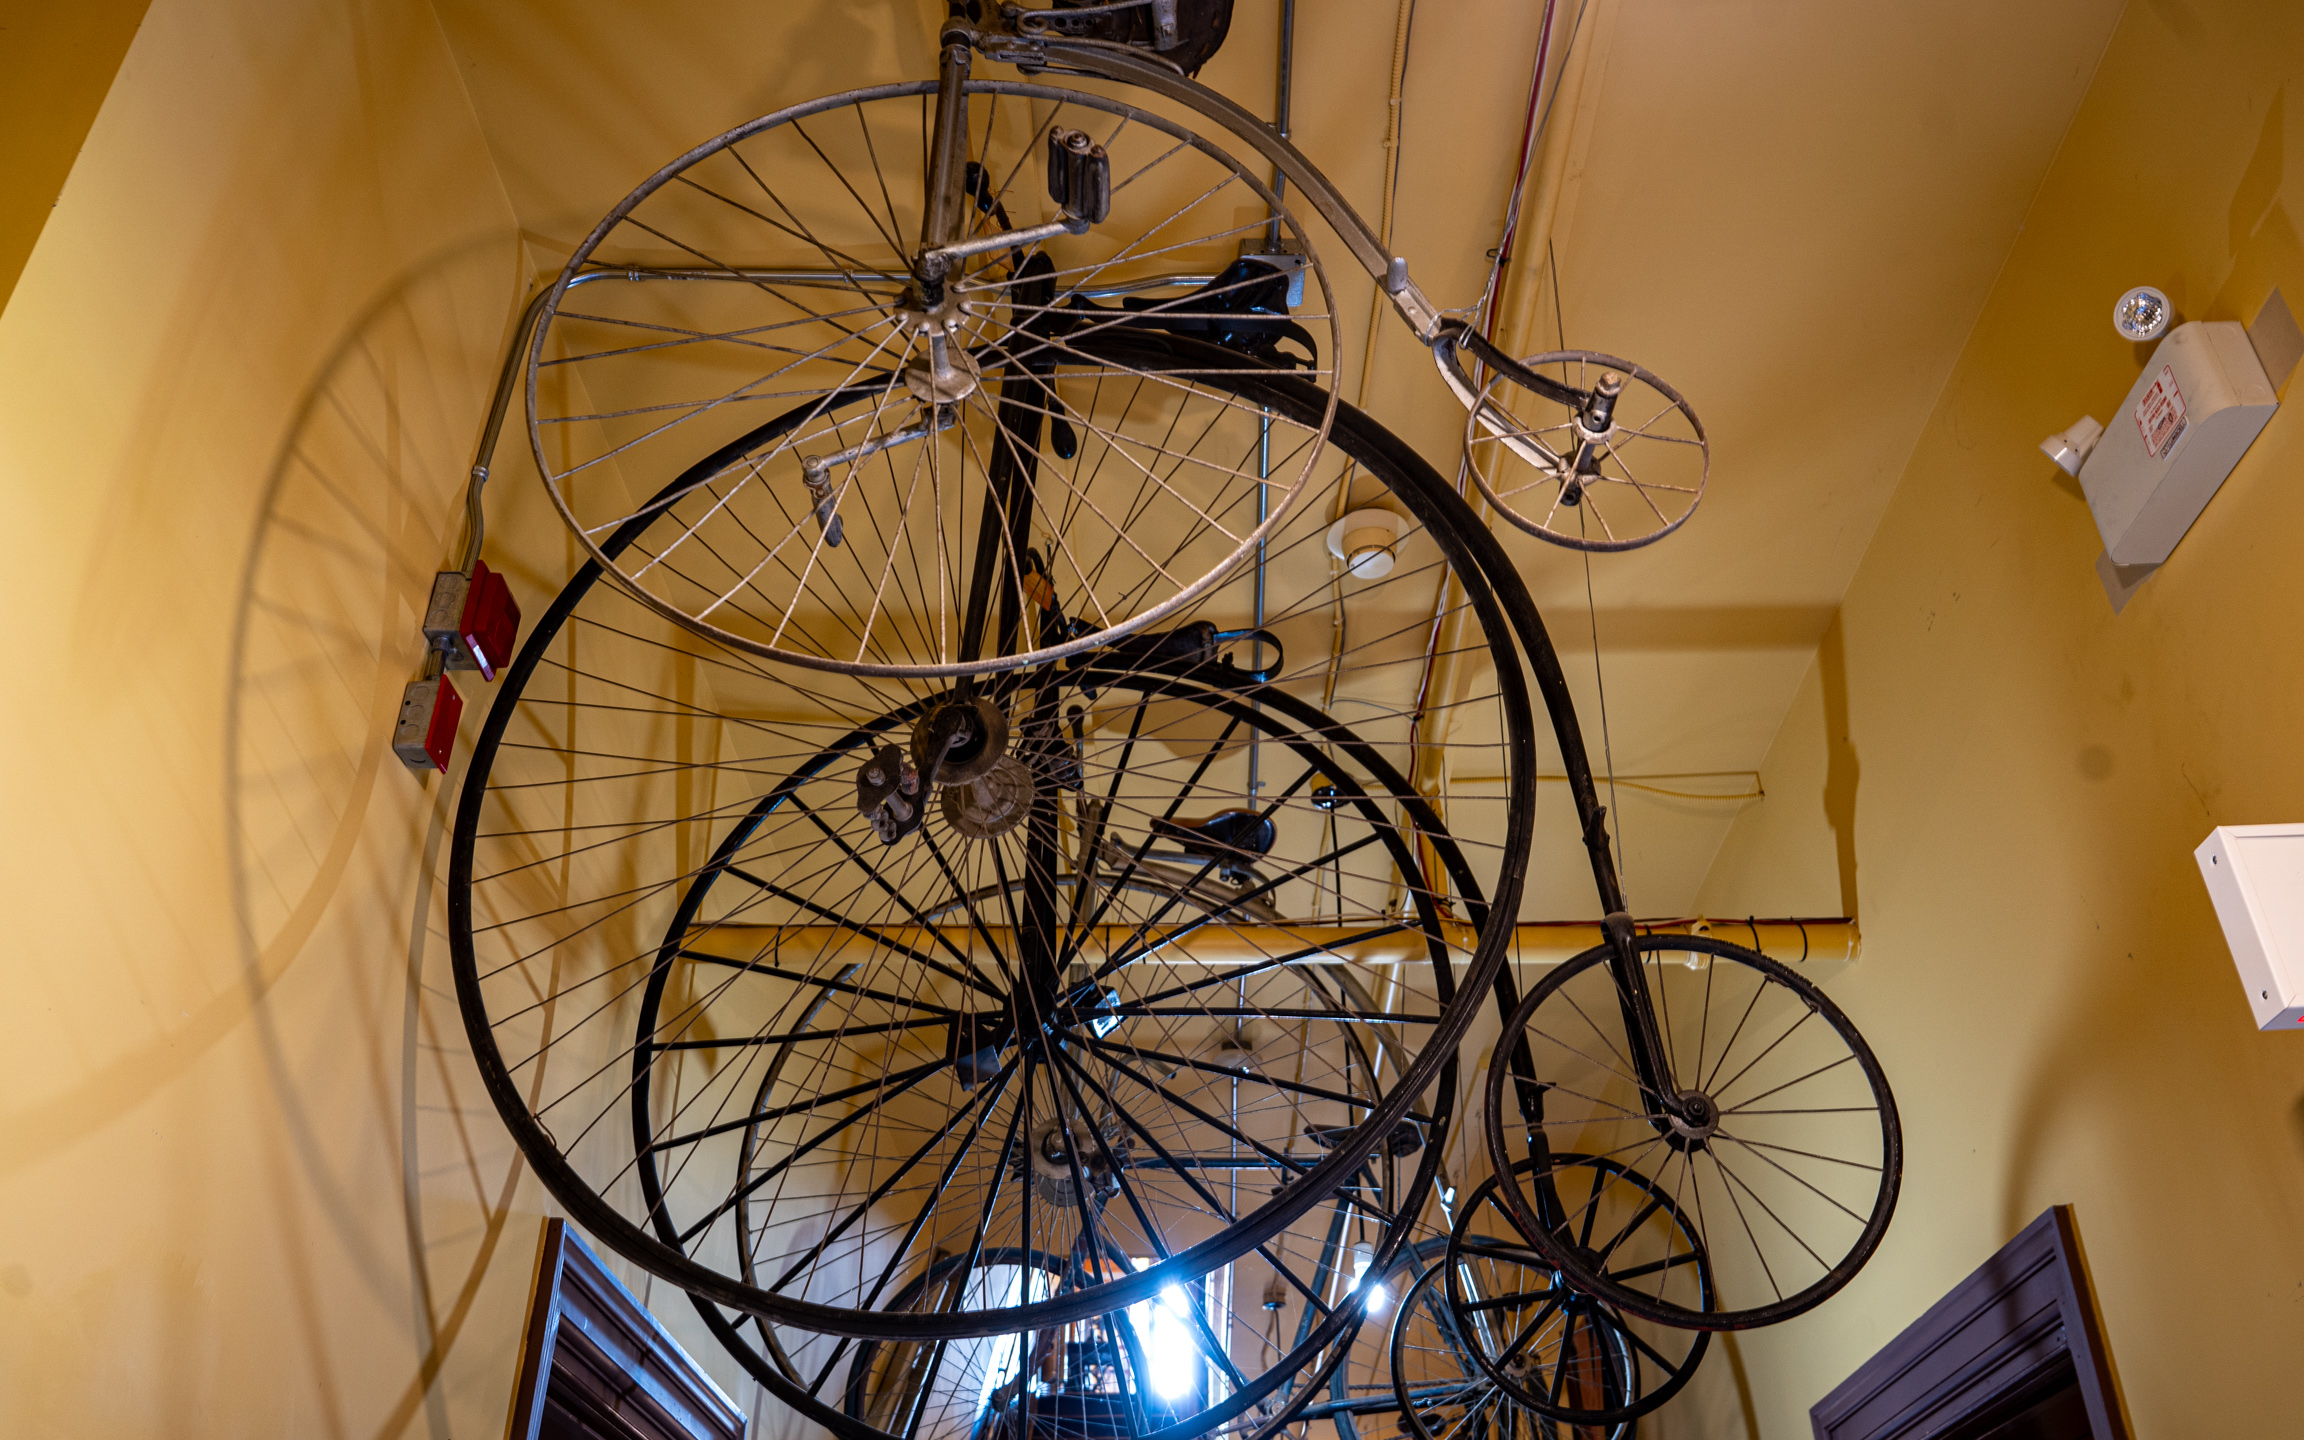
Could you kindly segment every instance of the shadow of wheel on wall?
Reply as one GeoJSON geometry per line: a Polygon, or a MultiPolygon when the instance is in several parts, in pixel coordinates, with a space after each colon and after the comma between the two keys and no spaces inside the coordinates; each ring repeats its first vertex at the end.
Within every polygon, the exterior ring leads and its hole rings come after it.
{"type": "MultiPolygon", "coordinates": [[[[224,733],[225,839],[240,946],[240,990],[213,999],[225,1023],[187,1048],[204,1050],[246,1010],[253,1019],[276,1123],[266,1128],[265,1182],[298,1184],[316,1203],[281,1206],[290,1271],[353,1274],[378,1310],[406,1309],[416,1364],[370,1435],[448,1434],[449,1412],[439,1374],[471,1315],[505,1234],[524,1167],[472,1072],[447,970],[442,901],[434,880],[453,777],[410,775],[389,747],[401,690],[418,662],[418,624],[433,575],[457,540],[461,490],[513,304],[510,247],[492,240],[459,248],[411,269],[375,298],[332,351],[295,410],[262,490],[237,588],[224,733]],[[358,1128],[397,1131],[394,1197],[371,1148],[344,1145],[345,1106],[374,1106],[358,1128]],[[337,993],[322,1034],[294,1017],[314,1014],[310,999],[286,1004],[298,981],[337,993]],[[366,1077],[371,1095],[355,1098],[342,1076],[351,1069],[366,1077]]],[[[320,1336],[339,1321],[342,1296],[322,1297],[299,1288],[303,1324],[320,1336]]],[[[527,1229],[514,1225],[509,1264],[526,1265],[527,1229]]],[[[485,708],[477,677],[460,676],[470,702],[485,708]]]]}

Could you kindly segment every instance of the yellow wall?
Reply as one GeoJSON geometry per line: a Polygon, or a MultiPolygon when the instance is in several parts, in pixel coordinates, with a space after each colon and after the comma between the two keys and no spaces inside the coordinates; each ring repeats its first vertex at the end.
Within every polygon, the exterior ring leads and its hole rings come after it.
{"type": "Polygon", "coordinates": [[[456,495],[523,275],[516,228],[438,24],[425,0],[160,0],[152,6],[0,324],[0,514],[14,560],[0,570],[0,604],[11,617],[0,791],[8,1044],[0,1049],[0,1433],[13,1437],[499,1434],[535,1246],[537,1202],[471,1072],[447,980],[435,884],[444,788],[417,784],[386,748],[424,588],[452,542],[456,495]]]}
{"type": "MultiPolygon", "coordinates": [[[[0,1434],[488,1436],[500,1428],[541,1203],[472,1076],[447,982],[436,876],[448,787],[415,785],[385,745],[425,585],[453,541],[454,498],[525,271],[516,221],[431,8],[421,0],[158,0],[147,16],[0,324],[0,513],[12,544],[0,591],[13,625],[0,789],[10,1043],[0,1051],[0,1434]]],[[[2289,639],[2304,430],[2282,413],[2170,564],[2114,619],[2093,577],[2094,528],[2032,445],[2085,410],[2105,420],[2141,363],[2105,323],[2118,291],[2150,280],[2197,318],[2247,317],[2275,282],[2304,302],[2286,144],[2304,140],[2282,88],[2304,58],[2304,16],[2281,2],[2147,0],[2131,7],[1766,767],[1770,798],[1738,821],[1699,905],[1708,912],[1860,913],[1868,952],[1834,990],[1874,1037],[1899,1085],[1910,1147],[1905,1205],[1880,1257],[1832,1307],[1722,1350],[1683,1413],[1713,1434],[1805,1435],[1805,1407],[2047,1204],[2074,1202],[2139,1434],[2283,1433],[2304,1302],[2304,1050],[2253,1031],[2188,852],[2209,826],[2304,813],[2304,760],[2291,740],[2304,667],[2289,639]]],[[[491,507],[499,537],[538,536],[538,554],[504,553],[532,615],[567,559],[516,463],[491,507]]]]}
{"type": "Polygon", "coordinates": [[[147,7],[148,0],[82,0],[60,5],[34,0],[7,0],[0,4],[0,135],[6,138],[0,162],[0,309],[4,306],[46,222],[147,7]]]}
{"type": "MultiPolygon", "coordinates": [[[[1896,1085],[1909,1147],[1902,1206],[1881,1253],[1841,1298],[1807,1318],[1740,1340],[1749,1403],[1731,1393],[1732,1365],[1716,1360],[1705,1434],[1808,1435],[1806,1408],[2049,1204],[2073,1203],[2138,1436],[2294,1433],[2296,1355],[2304,1338],[2304,1042],[2256,1033],[2190,852],[2212,825],[2294,819],[2304,808],[2297,537],[2304,532],[2304,417],[2281,411],[2168,564],[2115,617],[2091,569],[2101,545],[2082,501],[2033,446],[2085,411],[2108,423],[2144,358],[2110,330],[2112,299],[2138,282],[2161,285],[2189,319],[2250,319],[2273,285],[2304,301],[2304,174],[2286,156],[2303,138],[2304,10],[2281,0],[2145,0],[2129,8],[1764,770],[1769,798],[1738,821],[1699,902],[1705,913],[1777,913],[1835,905],[1850,884],[1866,952],[1834,991],[1875,1042],[1896,1085]]],[[[1830,376],[1804,400],[1832,406],[1830,376]]]]}

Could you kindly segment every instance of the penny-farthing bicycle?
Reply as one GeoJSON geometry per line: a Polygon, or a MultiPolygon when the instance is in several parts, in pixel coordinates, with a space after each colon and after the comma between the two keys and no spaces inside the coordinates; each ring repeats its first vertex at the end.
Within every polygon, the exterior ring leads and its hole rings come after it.
{"type": "MultiPolygon", "coordinates": [[[[1133,326],[1251,344],[1270,363],[1298,363],[1323,385],[1337,375],[1342,342],[1322,248],[1336,247],[1365,270],[1432,353],[1484,443],[1474,472],[1497,513],[1554,542],[1587,549],[1629,549],[1676,530],[1700,501],[1709,467],[1705,434],[1680,396],[1643,368],[1579,352],[1515,363],[1433,305],[1332,185],[1287,140],[1182,72],[1220,42],[1230,5],[1129,4],[999,12],[969,0],[943,28],[939,79],[845,92],[773,112],[693,149],[646,181],[599,222],[541,301],[526,369],[531,442],[553,501],[595,563],[642,602],[738,651],[836,674],[913,677],[978,675],[1078,654],[1175,618],[1258,552],[1302,493],[1335,410],[1330,397],[1277,473],[1214,456],[1162,423],[1113,423],[1043,378],[1089,336],[1133,326]],[[1021,605],[1035,536],[1042,572],[1077,598],[1065,631],[1002,647],[987,618],[1001,604],[1021,605]],[[719,472],[667,491],[633,477],[663,476],[797,403],[803,416],[739,473],[719,472]],[[975,76],[978,54],[1022,69],[1120,82],[1094,90],[975,76]],[[1086,475],[1057,464],[1089,432],[1100,432],[1114,463],[1086,475]],[[923,443],[972,414],[992,423],[984,440],[956,451],[923,443]],[[654,520],[649,539],[608,556],[605,539],[642,514],[654,520]],[[1244,150],[1303,201],[1301,216],[1235,152],[1244,150]]],[[[1194,376],[1122,368],[1106,378],[1193,394],[1194,376]]]]}
{"type": "MultiPolygon", "coordinates": [[[[1316,460],[1308,483],[1321,499],[1387,504],[1402,524],[1386,563],[1346,577],[1366,623],[1336,643],[1327,603],[1336,580],[1322,506],[1299,507],[1268,539],[1263,636],[1231,623],[1252,597],[1234,580],[1172,626],[973,684],[803,675],[671,623],[590,566],[560,595],[510,669],[468,772],[451,855],[451,923],[461,1000],[492,1095],[557,1197],[600,1239],[726,1311],[825,1336],[939,1341],[1042,1332],[1106,1315],[1264,1256],[1411,1133],[1444,1121],[1455,1036],[1488,993],[1527,853],[1532,736],[1517,670],[1461,671],[1451,683],[1452,743],[1511,779],[1473,843],[1441,844],[1452,831],[1387,756],[1414,734],[1434,587],[1449,577],[1468,621],[1465,656],[1511,643],[1483,572],[1468,567],[1462,505],[1391,437],[1352,416],[1353,438],[1316,460]],[[979,1245],[1066,1254],[1080,1234],[1097,1234],[1143,1269],[1082,1266],[1083,1282],[1045,1297],[955,1282],[953,1309],[894,1316],[886,1301],[944,1256],[979,1245]],[[1374,1014],[1307,999],[1330,965],[1370,967],[1374,1014]],[[1288,1057],[1243,1068],[1209,1058],[1245,1034],[1288,1057]],[[1332,688],[1348,722],[1308,700],[1332,688]]],[[[1076,343],[1082,370],[1190,371],[1215,402],[1193,422],[1196,446],[1259,449],[1264,421],[1301,446],[1330,403],[1315,386],[1210,343],[1122,326],[1076,343]]],[[[729,470],[825,408],[808,400],[683,470],[667,492],[729,470]]],[[[1073,590],[1053,581],[1017,606],[1009,648],[1068,628],[1073,590]]],[[[1090,412],[1126,424],[1129,403],[1185,413],[1172,387],[1130,387],[1090,412]]],[[[1370,1212],[1371,1244],[1397,1246],[1411,1196],[1370,1212]]],[[[1311,1346],[1333,1345],[1355,1315],[1326,1301],[1311,1346]]],[[[648,511],[610,540],[612,556],[644,542],[664,512],[648,511]]],[[[1101,426],[1062,464],[1099,464],[1101,426]]],[[[1255,1404],[1245,1369],[1225,1399],[1255,1404]]]]}
{"type": "MultiPolygon", "coordinates": [[[[1071,762],[1050,675],[1204,666],[1263,615],[1241,601],[1243,567],[1309,549],[1362,500],[1329,454],[1341,344],[1323,252],[1346,255],[1376,281],[1465,404],[1474,477],[1495,513],[1545,539],[1584,550],[1632,549],[1685,524],[1708,480],[1708,442],[1688,403],[1643,367],[1580,351],[1511,360],[1431,303],[1330,184],[1288,142],[1185,74],[1220,39],[1228,5],[1158,1],[992,12],[954,3],[936,80],[852,91],[766,115],[678,158],[608,214],[542,300],[527,357],[528,414],[537,464],[598,579],[678,634],[640,643],[630,622],[600,649],[647,643],[730,676],[766,677],[820,716],[799,730],[703,707],[717,751],[661,756],[623,778],[646,798],[588,823],[613,832],[553,861],[543,822],[481,832],[485,809],[517,810],[514,790],[577,793],[559,823],[611,792],[573,744],[517,738],[569,772],[546,780],[493,777],[516,702],[498,704],[458,820],[459,988],[495,1099],[560,1199],[631,1258],[729,1309],[830,1335],[959,1339],[1042,1331],[1134,1305],[1270,1242],[1366,1165],[1415,1105],[1502,965],[1501,931],[1478,924],[1453,968],[1434,963],[1409,1062],[1297,1183],[1244,1213],[1199,1199],[1207,1234],[1156,1246],[1134,1274],[1091,1266],[1046,1300],[952,1282],[944,1309],[894,1320],[862,1281],[831,1297],[774,1293],[704,1238],[748,1209],[751,1195],[721,1195],[665,1241],[681,1178],[644,1179],[666,1150],[768,1134],[758,1113],[662,1134],[645,1106],[623,1153],[602,1153],[601,1120],[643,1089],[672,1115],[696,1102],[652,1078],[665,1056],[817,1043],[780,1005],[872,1005],[877,1064],[848,1074],[888,1119],[844,1121],[843,1137],[897,1133],[886,1091],[958,1084],[936,1114],[1020,1117],[990,1082],[1029,1048],[1101,1023],[1095,968],[1074,985],[1078,944],[1057,942],[1065,821],[1042,793],[1071,762]],[[819,948],[741,1043],[619,1031],[638,965],[683,1018],[703,992],[670,992],[675,955],[635,947],[659,904],[725,858],[722,825],[764,797],[719,795],[727,770],[814,785],[790,764],[859,733],[854,815],[875,842],[925,853],[937,828],[1015,824],[1022,877],[966,875],[931,857],[828,902],[770,874],[758,894],[871,946],[874,964],[917,966],[903,987],[842,977],[837,945],[819,948]],[[978,892],[1015,909],[997,978],[929,917],[978,892]],[[551,928],[483,965],[471,937],[551,928]],[[538,851],[506,869],[473,862],[483,839],[538,851]],[[571,959],[577,934],[623,957],[594,974],[571,959]],[[558,905],[509,897],[557,863],[558,905]],[[569,1057],[610,1031],[625,1035],[595,1068],[569,1057]],[[1249,169],[1242,152],[1286,180],[1294,209],[1249,169]],[[1026,81],[975,76],[978,56],[1017,66],[1026,81]],[[495,885],[498,914],[476,924],[473,892],[495,885]],[[773,741],[767,754],[730,748],[734,729],[773,741]]],[[[1613,986],[1638,1116],[1686,1170],[1744,1136],[1716,1124],[1715,1074],[1684,1074],[1610,862],[1605,824],[1556,657],[1500,546],[1435,484],[1392,482],[1411,529],[1438,542],[1493,655],[1516,635],[1557,736],[1613,942],[1580,971],[1613,986]]],[[[1492,1094],[1489,1147],[1508,1174],[1516,1125],[1541,1163],[1499,1193],[1561,1277],[1632,1312],[1693,1326],[1761,1323],[1826,1296],[1870,1253],[1893,1202],[1899,1145],[1884,1080],[1862,1064],[1876,1135],[1872,1205],[1847,1243],[1786,1221],[1822,1274],[1775,1300],[1711,1311],[1643,1295],[1558,1237],[1573,1229],[1543,1146],[1563,1137],[1598,1158],[1529,1024],[1536,995],[1507,1034],[1515,1120],[1492,1094]]],[[[1056,1153],[1130,1174],[1101,1118],[1128,1108],[1081,1085],[1049,1052],[1056,1153]]],[[[1486,892],[1509,919],[1532,792],[1514,755],[1501,865],[1486,892]]],[[[1348,541],[1307,596],[1369,575],[1348,541]]],[[[1422,866],[1399,871],[1404,914],[1436,891],[1422,866]]],[[[1694,1203],[1694,1244],[1709,1253],[1726,1218],[1694,1203]]],[[[1790,1152],[1814,1120],[1789,1117],[1765,1144],[1790,1152]]],[[[1286,806],[1248,786],[1247,826],[1286,806]]],[[[1001,952],[995,927],[973,922],[967,944],[1001,952]]],[[[714,1113],[742,1106],[722,1064],[714,1113]]],[[[1522,677],[1503,665],[1494,686],[1506,711],[1522,677]]],[[[860,1138],[792,1140],[827,1158],[860,1138]]],[[[562,662],[574,689],[613,673],[562,662]]]]}

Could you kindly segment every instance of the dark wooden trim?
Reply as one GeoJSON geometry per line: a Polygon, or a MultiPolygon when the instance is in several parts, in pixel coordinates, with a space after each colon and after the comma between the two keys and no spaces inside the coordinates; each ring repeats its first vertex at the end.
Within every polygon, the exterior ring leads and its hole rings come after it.
{"type": "Polygon", "coordinates": [[[2055,1221],[2063,1261],[2060,1273],[2065,1289],[2066,1335],[2093,1433],[2100,1440],[2130,1440],[2130,1432],[2081,1246],[2070,1207],[2059,1205],[2047,1212],[2055,1221]]]}
{"type": "Polygon", "coordinates": [[[523,1340],[521,1366],[508,1419],[507,1440],[535,1440],[542,1421],[545,1395],[557,1331],[560,1282],[566,1238],[566,1221],[551,1217],[542,1228],[528,1320],[523,1340]]]}
{"type": "Polygon", "coordinates": [[[636,1440],[744,1440],[746,1417],[562,1219],[553,1218],[544,1227],[521,1365],[507,1430],[508,1440],[537,1440],[548,1413],[555,1415],[555,1433],[574,1431],[632,1437],[636,1440]]]}
{"type": "Polygon", "coordinates": [[[2094,1440],[2131,1440],[2069,1207],[2059,1205],[2045,1212],[1810,1410],[1815,1440],[1928,1440],[1985,1418],[2015,1398],[2072,1383],[2081,1392],[2094,1440]]]}

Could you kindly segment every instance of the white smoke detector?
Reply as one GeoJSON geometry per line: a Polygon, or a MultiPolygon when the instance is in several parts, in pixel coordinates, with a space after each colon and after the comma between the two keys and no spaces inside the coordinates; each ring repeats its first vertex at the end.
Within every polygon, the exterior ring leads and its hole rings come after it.
{"type": "Polygon", "coordinates": [[[1370,508],[1349,512],[1329,528],[1326,539],[1327,549],[1356,578],[1367,580],[1379,579],[1390,573],[1396,562],[1396,552],[1404,527],[1401,517],[1386,509],[1370,508]]]}

